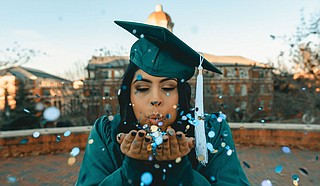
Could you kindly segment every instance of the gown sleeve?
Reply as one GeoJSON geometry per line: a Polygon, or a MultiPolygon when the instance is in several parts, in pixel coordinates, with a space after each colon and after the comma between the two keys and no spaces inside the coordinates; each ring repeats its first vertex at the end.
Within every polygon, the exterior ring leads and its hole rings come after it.
{"type": "Polygon", "coordinates": [[[245,186],[250,185],[246,176],[243,170],[237,155],[231,131],[229,125],[225,119],[219,121],[217,115],[213,114],[211,115],[213,116],[206,120],[207,124],[206,134],[211,134],[207,136],[207,146],[209,150],[209,156],[207,165],[205,167],[199,164],[197,168],[200,174],[194,177],[195,181],[199,178],[204,176],[208,181],[211,185],[218,186],[245,186]]]}
{"type": "Polygon", "coordinates": [[[112,130],[111,123],[105,115],[96,120],[88,137],[88,141],[83,159],[80,170],[78,178],[76,185],[86,186],[93,185],[122,185],[123,180],[121,171],[122,172],[121,168],[117,164],[116,156],[120,156],[120,153],[114,150],[114,141],[111,134],[112,130]]]}

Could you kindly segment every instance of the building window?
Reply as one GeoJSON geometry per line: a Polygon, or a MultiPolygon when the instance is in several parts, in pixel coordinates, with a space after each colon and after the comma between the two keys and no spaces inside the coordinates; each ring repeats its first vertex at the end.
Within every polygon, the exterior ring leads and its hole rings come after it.
{"type": "Polygon", "coordinates": [[[242,84],[241,87],[241,96],[246,96],[247,94],[247,86],[244,84],[242,84]]]}
{"type": "Polygon", "coordinates": [[[242,111],[246,110],[247,106],[247,102],[243,101],[242,101],[240,106],[242,111]]]}
{"type": "Polygon", "coordinates": [[[89,71],[89,77],[90,79],[94,79],[95,77],[95,72],[93,71],[89,71]]]}
{"type": "Polygon", "coordinates": [[[107,71],[103,71],[102,73],[103,75],[103,79],[109,79],[110,77],[109,76],[109,72],[107,71]]]}
{"type": "Polygon", "coordinates": [[[239,68],[239,77],[242,78],[248,78],[249,77],[248,74],[248,70],[245,68],[239,68]]]}
{"type": "Polygon", "coordinates": [[[110,87],[105,86],[104,89],[104,96],[106,97],[110,96],[110,87]]]}
{"type": "Polygon", "coordinates": [[[229,94],[230,96],[234,96],[235,94],[235,85],[231,84],[230,86],[229,84],[229,94]]]}
{"type": "Polygon", "coordinates": [[[124,71],[122,70],[115,70],[114,72],[115,76],[114,74],[115,78],[122,78],[123,74],[124,76],[124,71]]]}
{"type": "Polygon", "coordinates": [[[265,92],[265,85],[263,84],[261,85],[260,86],[260,94],[264,94],[265,92]]]}
{"type": "Polygon", "coordinates": [[[259,71],[259,78],[265,78],[265,72],[263,71],[259,71]]]}
{"type": "Polygon", "coordinates": [[[234,68],[228,67],[230,68],[226,68],[227,74],[226,73],[227,77],[235,77],[236,75],[236,70],[234,68]]]}
{"type": "Polygon", "coordinates": [[[260,102],[260,106],[263,110],[264,106],[265,102],[266,101],[262,100],[260,102]]]}
{"type": "Polygon", "coordinates": [[[204,86],[204,95],[209,96],[213,95],[213,93],[212,89],[210,85],[206,86],[204,86]]]}
{"type": "Polygon", "coordinates": [[[223,94],[223,89],[222,85],[218,84],[217,86],[216,84],[216,93],[219,94],[223,94]]]}

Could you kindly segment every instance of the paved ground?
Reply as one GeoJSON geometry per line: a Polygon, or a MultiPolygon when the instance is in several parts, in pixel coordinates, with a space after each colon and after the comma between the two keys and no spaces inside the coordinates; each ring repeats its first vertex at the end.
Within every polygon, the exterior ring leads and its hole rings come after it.
{"type": "MultiPolygon", "coordinates": [[[[297,175],[299,178],[299,185],[306,186],[320,185],[320,160],[317,159],[320,155],[320,152],[308,151],[293,149],[292,148],[290,153],[284,153],[280,147],[241,147],[237,147],[240,160],[243,162],[244,168],[252,185],[275,186],[287,186],[293,185],[292,179],[292,175],[297,175]],[[282,173],[275,173],[275,166],[282,166],[282,173]],[[261,184],[265,180],[265,185],[261,184]],[[267,179],[270,181],[268,185],[267,179]]],[[[71,165],[68,164],[69,154],[62,154],[39,156],[15,158],[0,159],[0,185],[30,185],[34,186],[39,185],[74,185],[76,180],[82,158],[84,153],[80,153],[75,164],[71,165]]]]}

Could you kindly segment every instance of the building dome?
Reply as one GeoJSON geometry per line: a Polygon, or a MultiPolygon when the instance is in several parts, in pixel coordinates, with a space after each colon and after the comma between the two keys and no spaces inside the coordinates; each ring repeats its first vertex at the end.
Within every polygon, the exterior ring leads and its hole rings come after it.
{"type": "Polygon", "coordinates": [[[161,4],[159,4],[158,6],[157,4],[155,11],[151,13],[148,17],[147,24],[149,24],[159,26],[166,28],[172,32],[174,24],[173,23],[170,16],[167,13],[163,11],[163,8],[161,4]]]}

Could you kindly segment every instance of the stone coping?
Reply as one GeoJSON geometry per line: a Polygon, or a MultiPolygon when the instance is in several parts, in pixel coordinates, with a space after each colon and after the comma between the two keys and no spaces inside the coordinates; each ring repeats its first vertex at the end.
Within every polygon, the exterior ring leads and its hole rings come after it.
{"type": "MultiPolygon", "coordinates": [[[[279,123],[229,123],[231,129],[242,129],[240,128],[249,129],[264,129],[269,130],[267,129],[289,130],[296,130],[307,131],[320,132],[320,124],[299,124],[279,123]]],[[[34,129],[22,130],[4,131],[0,131],[0,138],[6,138],[22,136],[32,136],[34,132],[40,132],[40,135],[55,134],[62,134],[67,131],[69,131],[72,133],[77,133],[90,132],[92,126],[79,126],[75,127],[68,127],[50,128],[34,129]]]]}
{"type": "Polygon", "coordinates": [[[38,132],[41,134],[39,135],[57,134],[62,134],[67,131],[69,131],[72,133],[77,133],[90,132],[92,126],[79,126],[75,127],[68,127],[50,128],[32,129],[24,130],[20,130],[4,131],[0,131],[0,138],[6,138],[24,136],[32,136],[34,132],[38,132]]]}

